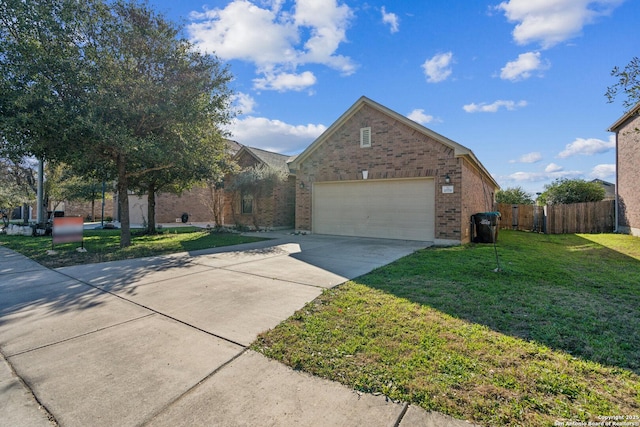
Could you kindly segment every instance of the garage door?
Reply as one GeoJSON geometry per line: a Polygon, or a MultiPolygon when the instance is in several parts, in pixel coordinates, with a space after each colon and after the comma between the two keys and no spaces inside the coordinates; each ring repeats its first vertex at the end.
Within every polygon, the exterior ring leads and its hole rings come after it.
{"type": "Polygon", "coordinates": [[[314,233],[353,236],[428,241],[434,241],[435,213],[434,205],[435,195],[434,179],[430,178],[415,179],[383,180],[367,180],[325,183],[315,183],[313,187],[312,214],[312,228],[314,233]]]}

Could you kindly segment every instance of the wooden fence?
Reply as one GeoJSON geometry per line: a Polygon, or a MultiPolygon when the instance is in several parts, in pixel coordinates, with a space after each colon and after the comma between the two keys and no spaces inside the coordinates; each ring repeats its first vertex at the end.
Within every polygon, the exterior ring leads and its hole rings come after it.
{"type": "Polygon", "coordinates": [[[498,204],[497,209],[501,214],[500,228],[539,232],[550,234],[595,233],[613,232],[615,225],[615,200],[607,200],[606,201],[560,205],[549,205],[545,206],[498,204]]]}

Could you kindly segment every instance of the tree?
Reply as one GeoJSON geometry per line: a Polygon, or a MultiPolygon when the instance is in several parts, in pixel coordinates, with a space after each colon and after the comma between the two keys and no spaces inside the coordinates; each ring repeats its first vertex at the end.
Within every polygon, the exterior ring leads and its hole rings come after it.
{"type": "Polygon", "coordinates": [[[186,40],[179,38],[179,28],[145,5],[125,0],[104,3],[100,1],[53,0],[45,2],[24,2],[20,0],[7,0],[1,4],[0,79],[0,131],[7,151],[32,154],[44,159],[65,162],[81,175],[116,181],[121,227],[120,247],[125,247],[131,244],[129,221],[128,191],[142,187],[144,175],[180,167],[182,172],[175,171],[162,175],[168,181],[193,182],[193,168],[186,167],[195,155],[211,155],[217,150],[214,142],[220,140],[221,126],[230,120],[229,106],[230,92],[226,86],[231,76],[215,57],[199,54],[186,40]]]}
{"type": "Polygon", "coordinates": [[[15,160],[0,157],[0,210],[7,211],[21,205],[30,203],[35,200],[36,188],[36,173],[33,162],[28,158],[22,158],[15,160]]]}
{"type": "Polygon", "coordinates": [[[605,196],[605,191],[602,186],[595,182],[588,182],[581,179],[573,179],[561,178],[555,180],[553,183],[545,185],[545,190],[540,196],[538,200],[543,204],[566,204],[586,202],[594,202],[603,200],[605,196]]]}
{"type": "Polygon", "coordinates": [[[518,204],[533,204],[534,202],[531,193],[526,192],[523,188],[518,186],[519,187],[508,188],[503,190],[499,190],[495,195],[497,203],[518,204]]]}
{"type": "Polygon", "coordinates": [[[264,164],[259,164],[242,170],[233,176],[231,182],[225,189],[236,193],[237,197],[250,196],[252,201],[252,205],[251,210],[253,223],[256,230],[260,228],[259,219],[259,206],[260,200],[270,195],[278,184],[286,180],[288,176],[287,170],[280,169],[264,164]]]}
{"type": "Polygon", "coordinates": [[[619,80],[611,86],[609,86],[605,95],[608,99],[609,103],[613,102],[618,95],[622,93],[626,94],[626,98],[623,102],[624,107],[628,110],[640,102],[640,57],[635,57],[622,69],[616,66],[610,73],[619,80]]]}

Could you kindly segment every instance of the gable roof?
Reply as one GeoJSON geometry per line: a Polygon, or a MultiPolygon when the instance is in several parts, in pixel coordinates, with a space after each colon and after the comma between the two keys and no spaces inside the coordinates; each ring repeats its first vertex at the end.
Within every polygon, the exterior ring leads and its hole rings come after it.
{"type": "Polygon", "coordinates": [[[244,146],[236,141],[228,139],[225,138],[224,140],[226,147],[226,152],[232,156],[233,156],[244,146]]]}
{"type": "Polygon", "coordinates": [[[280,154],[253,147],[244,146],[237,152],[235,157],[239,157],[244,151],[261,163],[267,165],[276,169],[283,170],[289,172],[287,162],[291,157],[287,155],[280,154]]]}
{"type": "Polygon", "coordinates": [[[612,132],[617,132],[617,129],[621,127],[626,121],[635,115],[639,115],[640,113],[640,102],[639,102],[634,106],[626,113],[619,119],[607,129],[607,131],[612,132]]]}
{"type": "Polygon", "coordinates": [[[471,150],[458,143],[443,136],[396,112],[364,96],[362,96],[306,149],[290,162],[290,167],[295,171],[299,169],[299,165],[321,145],[337,130],[357,112],[366,105],[387,115],[413,129],[453,149],[456,157],[466,157],[484,173],[489,178],[496,188],[501,188],[471,150]]]}

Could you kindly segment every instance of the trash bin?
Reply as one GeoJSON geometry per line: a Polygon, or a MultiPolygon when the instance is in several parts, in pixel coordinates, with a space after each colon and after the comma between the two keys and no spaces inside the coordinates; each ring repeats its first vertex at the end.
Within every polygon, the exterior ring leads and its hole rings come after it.
{"type": "Polygon", "coordinates": [[[183,213],[181,216],[181,222],[183,223],[187,223],[189,219],[189,215],[187,213],[183,213]]]}
{"type": "Polygon", "coordinates": [[[501,216],[499,212],[483,212],[481,213],[477,213],[472,216],[472,222],[475,231],[473,241],[479,243],[497,243],[499,223],[501,216]]]}

